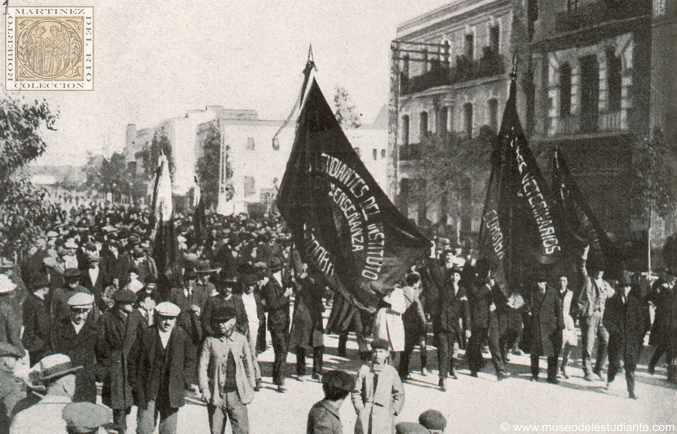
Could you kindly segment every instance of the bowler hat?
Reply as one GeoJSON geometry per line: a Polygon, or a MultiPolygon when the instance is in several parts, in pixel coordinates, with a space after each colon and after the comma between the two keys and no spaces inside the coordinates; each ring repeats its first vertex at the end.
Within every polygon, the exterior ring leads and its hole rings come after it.
{"type": "Polygon", "coordinates": [[[35,275],[31,282],[31,290],[34,291],[50,286],[50,282],[48,278],[45,274],[40,273],[35,275]]]}
{"type": "Polygon", "coordinates": [[[257,274],[246,274],[241,277],[241,279],[242,283],[247,286],[258,284],[259,278],[257,274]]]}
{"type": "Polygon", "coordinates": [[[236,317],[236,313],[235,309],[230,306],[224,306],[217,310],[211,319],[216,322],[224,322],[236,317]]]}

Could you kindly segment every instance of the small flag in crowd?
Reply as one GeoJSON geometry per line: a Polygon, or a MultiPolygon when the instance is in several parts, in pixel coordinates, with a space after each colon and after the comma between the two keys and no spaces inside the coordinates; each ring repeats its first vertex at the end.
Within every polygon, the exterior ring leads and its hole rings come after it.
{"type": "Polygon", "coordinates": [[[166,273],[175,261],[176,257],[176,240],[174,232],[172,188],[168,161],[166,155],[161,155],[158,160],[158,167],[156,171],[153,194],[152,207],[154,219],[151,237],[153,244],[153,256],[160,274],[166,273]]]}
{"type": "Polygon", "coordinates": [[[396,209],[368,171],[346,137],[314,78],[308,85],[298,122],[295,140],[280,189],[278,201],[278,209],[291,230],[296,245],[304,262],[334,290],[340,292],[351,305],[374,312],[383,294],[401,280],[411,264],[429,252],[431,242],[396,209]]]}
{"type": "Polygon", "coordinates": [[[556,217],[556,204],[527,142],[518,117],[516,105],[516,81],[514,73],[498,139],[498,146],[492,154],[492,167],[480,232],[480,254],[489,264],[494,277],[506,295],[515,292],[521,292],[534,271],[545,268],[549,269],[559,261],[562,249],[559,223],[556,217]]]}
{"type": "Polygon", "coordinates": [[[207,228],[205,210],[204,202],[201,193],[201,189],[197,177],[194,177],[195,184],[194,189],[193,198],[194,216],[193,221],[195,236],[197,242],[203,242],[207,236],[207,228]]]}

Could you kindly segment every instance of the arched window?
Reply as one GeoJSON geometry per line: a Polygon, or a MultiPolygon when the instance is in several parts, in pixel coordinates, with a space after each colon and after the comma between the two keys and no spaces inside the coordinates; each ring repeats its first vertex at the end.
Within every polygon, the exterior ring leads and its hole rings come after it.
{"type": "Polygon", "coordinates": [[[446,133],[447,131],[447,124],[448,108],[444,106],[443,106],[438,109],[437,116],[438,116],[437,121],[437,129],[438,133],[446,133]]]}
{"type": "Polygon", "coordinates": [[[470,33],[465,35],[465,47],[464,45],[465,56],[471,61],[474,57],[474,33],[470,33]]]}
{"type": "Polygon", "coordinates": [[[588,55],[580,58],[581,74],[581,83],[580,126],[581,132],[593,132],[597,130],[598,118],[599,110],[598,106],[599,102],[599,69],[598,60],[596,55],[588,55]]]}
{"type": "Polygon", "coordinates": [[[569,63],[563,63],[560,68],[560,117],[565,118],[571,115],[572,80],[572,70],[569,63]]]}
{"type": "Polygon", "coordinates": [[[429,130],[428,127],[428,114],[425,110],[420,113],[420,122],[419,141],[422,141],[425,136],[426,136],[429,130]]]}
{"type": "Polygon", "coordinates": [[[473,131],[473,107],[471,103],[467,103],[463,105],[464,119],[464,130],[466,134],[469,138],[472,137],[473,131]]]}
{"type": "Polygon", "coordinates": [[[607,74],[608,96],[608,111],[613,112],[620,111],[621,107],[622,89],[622,62],[620,56],[616,56],[614,48],[606,48],[607,74]]]}
{"type": "Polygon", "coordinates": [[[404,115],[402,118],[402,144],[407,145],[410,143],[410,120],[408,115],[404,115]]]}
{"type": "Polygon", "coordinates": [[[490,27],[490,43],[489,45],[494,54],[498,54],[499,52],[499,45],[500,29],[498,25],[498,24],[495,25],[490,27]]]}

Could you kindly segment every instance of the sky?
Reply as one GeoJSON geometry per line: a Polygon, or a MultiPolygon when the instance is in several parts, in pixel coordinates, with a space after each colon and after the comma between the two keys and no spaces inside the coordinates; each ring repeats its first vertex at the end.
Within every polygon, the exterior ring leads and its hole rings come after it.
{"type": "Polygon", "coordinates": [[[165,119],[184,116],[187,111],[217,105],[233,109],[255,109],[261,119],[283,120],[287,117],[298,95],[310,43],[318,69],[316,77],[327,98],[331,98],[337,84],[347,90],[366,123],[372,122],[381,107],[388,102],[390,41],[394,39],[398,24],[451,2],[447,0],[303,0],[261,1],[205,0],[201,1],[169,0],[123,0],[88,3],[77,0],[22,1],[22,6],[65,6],[94,4],[94,22],[95,90],[88,92],[19,92],[27,98],[45,97],[52,108],[60,112],[57,131],[44,134],[49,148],[36,164],[83,165],[88,152],[107,155],[124,147],[126,125],[133,122],[139,128],[152,127],[165,119]]]}

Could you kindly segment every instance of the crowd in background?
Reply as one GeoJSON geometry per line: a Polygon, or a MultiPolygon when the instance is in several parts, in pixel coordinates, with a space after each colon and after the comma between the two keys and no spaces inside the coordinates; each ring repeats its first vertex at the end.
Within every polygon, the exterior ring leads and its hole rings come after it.
{"type": "MultiPolygon", "coordinates": [[[[162,274],[153,259],[151,216],[147,209],[82,205],[53,215],[54,223],[21,258],[2,258],[0,280],[0,343],[0,373],[8,373],[6,389],[1,390],[5,411],[0,417],[0,432],[18,432],[34,398],[12,374],[15,362],[27,353],[31,369],[26,376],[29,388],[60,398],[64,408],[70,401],[96,403],[98,393],[111,413],[104,418],[116,432],[124,432],[131,407],[137,405],[137,432],[153,432],[159,415],[160,432],[175,432],[178,411],[188,399],[202,399],[207,405],[211,432],[222,432],[229,418],[234,433],[249,432],[247,406],[262,386],[262,371],[256,356],[271,345],[275,356],[271,379],[276,391],[285,393],[287,352],[296,353],[295,379],[306,376],[306,356],[312,355],[312,379],[322,383],[326,398],[310,410],[307,432],[342,432],[337,410],[349,394],[358,416],[356,432],[442,432],[446,423],[440,413],[423,417],[419,423],[394,424],[404,404],[404,383],[409,380],[414,350],[418,346],[422,376],[430,375],[427,347],[437,348],[438,386],[443,392],[454,389],[449,379],[457,379],[461,352],[473,377],[485,364],[483,352],[489,351],[498,381],[510,378],[510,354],[530,353],[532,379],[538,382],[540,357],[547,359],[546,380],[552,384],[569,377],[580,330],[582,376],[587,381],[613,381],[623,362],[629,397],[638,398],[634,375],[647,331],[655,351],[647,369],[653,375],[663,354],[674,365],[677,354],[677,319],[676,270],[661,270],[658,280],[643,279],[627,271],[616,281],[604,280],[604,266],[587,263],[587,249],[581,252],[575,276],[538,269],[530,271],[525,290],[505,295],[486,265],[461,246],[439,238],[428,257],[413,265],[401,283],[384,296],[375,315],[355,310],[342,325],[325,331],[325,307],[345,305],[310,273],[280,218],[266,214],[259,217],[207,215],[205,232],[196,231],[191,216],[177,214],[174,221],[178,253],[176,265],[162,274]],[[355,332],[364,366],[353,377],[341,371],[323,371],[324,335],[329,331],[339,333],[338,356],[347,357],[346,344],[350,330],[355,332]]],[[[53,432],[53,421],[42,418],[47,432],[53,432]]]]}

